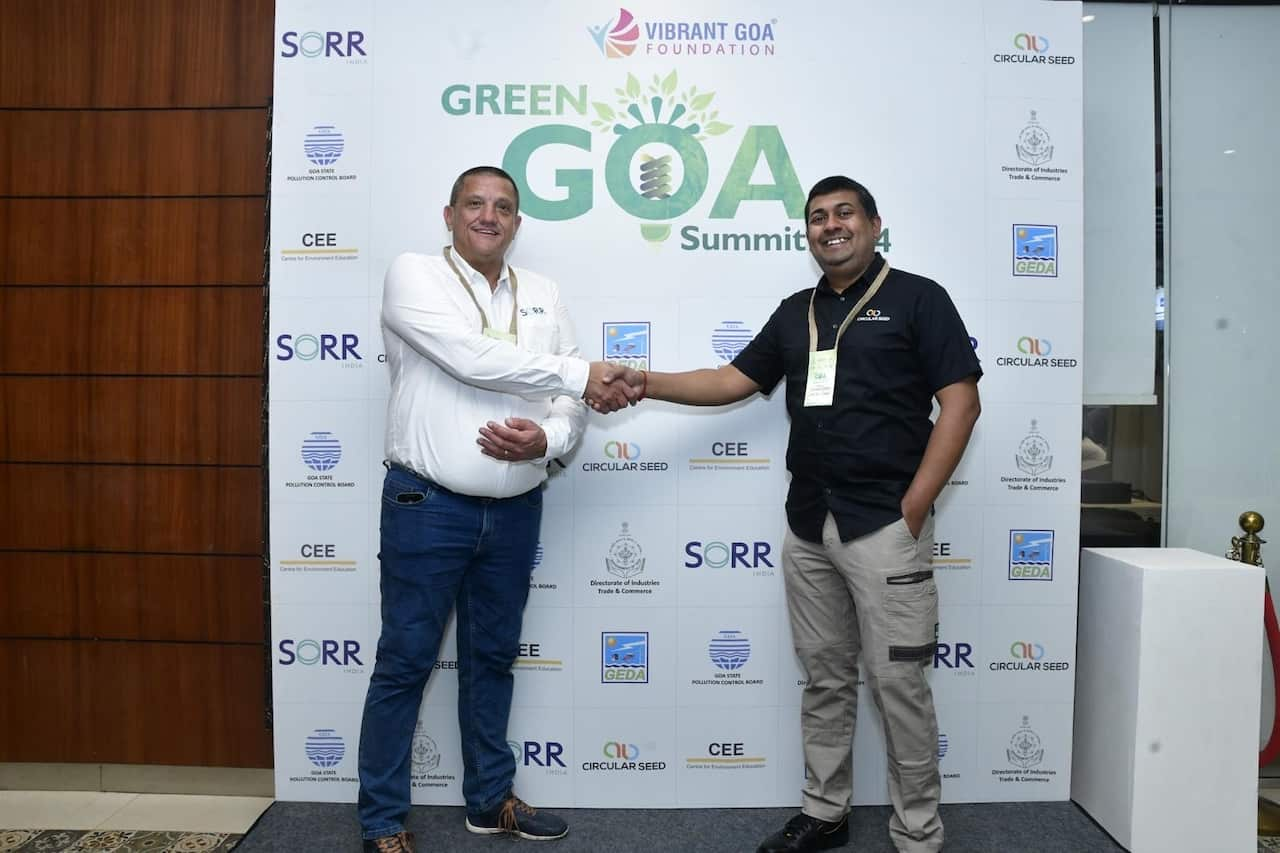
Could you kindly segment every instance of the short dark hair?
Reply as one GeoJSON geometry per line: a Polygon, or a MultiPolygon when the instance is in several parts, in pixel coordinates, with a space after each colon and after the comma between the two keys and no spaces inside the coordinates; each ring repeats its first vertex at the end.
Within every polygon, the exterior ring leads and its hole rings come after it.
{"type": "Polygon", "coordinates": [[[483,165],[469,168],[460,174],[452,186],[449,201],[449,206],[455,206],[467,178],[476,175],[491,175],[506,180],[511,186],[513,191],[517,214],[519,209],[519,189],[511,175],[501,168],[494,166],[483,165]]]}
{"type": "Polygon", "coordinates": [[[858,198],[864,212],[868,218],[873,218],[878,215],[876,203],[870,191],[860,183],[842,175],[838,175],[825,178],[817,182],[810,191],[805,203],[804,216],[806,223],[808,219],[810,204],[815,197],[845,190],[854,192],[858,198]]]}

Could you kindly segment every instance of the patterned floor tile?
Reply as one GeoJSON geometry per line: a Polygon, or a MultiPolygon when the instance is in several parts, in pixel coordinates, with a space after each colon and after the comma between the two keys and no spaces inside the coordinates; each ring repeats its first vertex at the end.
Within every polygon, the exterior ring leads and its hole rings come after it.
{"type": "Polygon", "coordinates": [[[197,833],[182,831],[105,831],[67,830],[30,830],[0,829],[0,853],[224,853],[233,849],[243,836],[238,834],[214,833],[197,833]]]}
{"type": "Polygon", "coordinates": [[[116,853],[136,834],[132,831],[114,830],[109,831],[91,831],[85,834],[72,845],[65,849],[70,853],[116,853]]]}
{"type": "Polygon", "coordinates": [[[0,853],[9,853],[17,850],[25,845],[39,833],[34,830],[0,830],[0,853]]]}
{"type": "Polygon", "coordinates": [[[229,837],[225,834],[221,833],[189,833],[182,836],[170,849],[171,853],[209,853],[231,849],[234,845],[234,841],[227,847],[225,843],[229,837]]]}
{"type": "Polygon", "coordinates": [[[154,831],[137,831],[127,842],[116,849],[116,853],[165,853],[173,848],[176,843],[188,833],[178,831],[170,831],[166,832],[154,831]]]}

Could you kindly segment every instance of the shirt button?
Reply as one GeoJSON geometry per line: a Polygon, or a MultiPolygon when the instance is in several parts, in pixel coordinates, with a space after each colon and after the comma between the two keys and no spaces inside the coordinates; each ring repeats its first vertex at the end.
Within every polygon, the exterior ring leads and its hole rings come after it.
{"type": "Polygon", "coordinates": [[[838,327],[838,325],[833,323],[831,326],[832,329],[837,329],[838,327]]]}
{"type": "Polygon", "coordinates": [[[824,489],[825,494],[830,495],[832,492],[831,488],[828,487],[824,489]]]}
{"type": "Polygon", "coordinates": [[[845,302],[845,297],[841,296],[840,299],[841,302],[845,302]]]}

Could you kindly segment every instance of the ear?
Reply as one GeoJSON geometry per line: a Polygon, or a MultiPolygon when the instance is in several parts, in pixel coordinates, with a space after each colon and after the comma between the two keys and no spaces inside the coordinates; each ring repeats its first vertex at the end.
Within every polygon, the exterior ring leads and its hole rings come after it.
{"type": "Polygon", "coordinates": [[[878,242],[880,238],[882,229],[882,219],[877,215],[870,220],[873,228],[874,241],[878,242]]]}
{"type": "Polygon", "coordinates": [[[521,223],[522,223],[522,217],[518,214],[514,217],[513,222],[512,233],[513,237],[517,233],[521,223]]]}
{"type": "Polygon", "coordinates": [[[447,231],[452,232],[453,212],[452,206],[446,205],[443,209],[443,216],[447,231]]]}

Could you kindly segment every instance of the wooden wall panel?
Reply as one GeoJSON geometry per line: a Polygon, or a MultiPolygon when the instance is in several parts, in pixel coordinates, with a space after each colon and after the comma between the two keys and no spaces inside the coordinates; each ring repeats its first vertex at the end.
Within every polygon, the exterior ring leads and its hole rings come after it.
{"type": "Polygon", "coordinates": [[[65,285],[70,284],[115,285],[261,283],[265,234],[265,206],[262,198],[144,199],[0,199],[0,283],[65,285]]]}
{"type": "Polygon", "coordinates": [[[93,642],[45,640],[0,640],[0,680],[14,699],[0,703],[0,756],[9,761],[135,763],[245,767],[264,767],[272,765],[270,732],[264,728],[264,649],[259,645],[93,642]]]}
{"type": "Polygon", "coordinates": [[[0,43],[4,73],[0,75],[0,106],[36,107],[189,107],[265,105],[271,94],[275,39],[273,0],[27,0],[4,4],[0,43]]]}
{"type": "Polygon", "coordinates": [[[59,761],[53,756],[67,756],[64,761],[91,762],[92,746],[81,743],[84,723],[80,719],[76,699],[80,670],[77,653],[79,644],[73,641],[55,642],[0,638],[0,678],[6,686],[0,706],[0,761],[59,761]]]}
{"type": "Polygon", "coordinates": [[[0,111],[0,138],[7,141],[0,149],[0,195],[29,196],[176,195],[263,195],[265,188],[267,113],[262,109],[188,111],[0,111]]]}
{"type": "Polygon", "coordinates": [[[262,565],[264,472],[260,453],[264,331],[265,149],[275,47],[274,0],[14,0],[0,7],[0,761],[81,762],[270,767],[262,565]]]}
{"type": "Polygon", "coordinates": [[[256,378],[100,378],[0,376],[0,462],[80,462],[259,465],[262,461],[261,409],[262,381],[256,378]]]}
{"type": "Polygon", "coordinates": [[[262,376],[263,369],[263,291],[259,288],[56,288],[0,287],[0,374],[130,374],[262,376]]]}
{"type": "Polygon", "coordinates": [[[261,503],[263,472],[260,468],[133,467],[105,465],[67,466],[6,464],[0,482],[0,550],[53,550],[256,555],[263,551],[262,507],[261,503]]]}
{"type": "Polygon", "coordinates": [[[246,643],[264,643],[262,561],[257,557],[207,557],[181,556],[0,552],[0,636],[78,639],[114,639],[246,643]]]}

